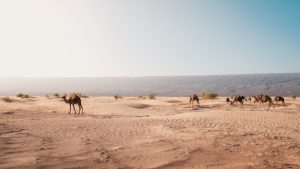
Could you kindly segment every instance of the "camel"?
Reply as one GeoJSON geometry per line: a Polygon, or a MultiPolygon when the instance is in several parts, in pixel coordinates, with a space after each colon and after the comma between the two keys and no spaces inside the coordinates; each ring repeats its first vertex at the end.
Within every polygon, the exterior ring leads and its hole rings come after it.
{"type": "Polygon", "coordinates": [[[194,94],[190,96],[189,102],[189,106],[191,106],[191,104],[193,108],[193,103],[195,100],[197,103],[197,107],[200,107],[199,99],[197,95],[195,94],[194,94]]]}
{"type": "Polygon", "coordinates": [[[259,105],[263,102],[261,100],[264,95],[262,94],[260,94],[256,96],[252,96],[254,99],[254,103],[259,103],[259,105]]]}
{"type": "Polygon", "coordinates": [[[250,96],[254,99],[253,102],[254,104],[259,102],[259,100],[257,96],[250,96]]]}
{"type": "Polygon", "coordinates": [[[231,105],[234,103],[227,97],[226,99],[226,103],[229,103],[231,105]]]}
{"type": "Polygon", "coordinates": [[[250,102],[250,104],[252,100],[251,96],[248,96],[246,100],[250,102]]]}
{"type": "Polygon", "coordinates": [[[71,105],[72,105],[75,112],[76,115],[76,113],[75,106],[73,105],[78,104],[79,108],[79,113],[77,114],[80,114],[80,110],[82,110],[82,115],[83,113],[83,108],[81,104],[81,100],[79,96],[74,94],[75,95],[73,95],[68,99],[66,99],[66,95],[62,97],[65,103],[69,104],[70,108],[69,111],[69,115],[71,111],[71,105]]]}
{"type": "Polygon", "coordinates": [[[268,111],[269,109],[272,105],[275,110],[275,107],[272,101],[272,98],[271,97],[267,95],[262,95],[264,96],[260,97],[260,102],[263,103],[264,103],[268,102],[269,104],[268,111]]]}
{"type": "Polygon", "coordinates": [[[276,96],[274,99],[277,105],[278,105],[278,102],[282,102],[282,105],[285,106],[285,102],[284,98],[280,96],[276,96]]]}
{"type": "Polygon", "coordinates": [[[237,103],[238,101],[243,107],[244,100],[247,101],[245,97],[243,96],[235,96],[234,101],[233,99],[233,103],[237,103]]]}

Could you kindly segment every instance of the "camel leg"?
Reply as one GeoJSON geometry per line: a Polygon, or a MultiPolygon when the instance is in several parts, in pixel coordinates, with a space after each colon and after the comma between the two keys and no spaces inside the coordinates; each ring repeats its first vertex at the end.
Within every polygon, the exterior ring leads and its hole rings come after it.
{"type": "Polygon", "coordinates": [[[83,115],[83,108],[81,104],[79,104],[79,115],[80,113],[80,109],[83,115]]]}
{"type": "Polygon", "coordinates": [[[274,110],[275,108],[275,107],[273,103],[274,102],[269,102],[269,106],[268,111],[270,107],[273,106],[274,110]]]}
{"type": "Polygon", "coordinates": [[[84,106],[80,105],[82,113],[83,115],[83,107],[84,106]]]}
{"type": "Polygon", "coordinates": [[[69,104],[69,115],[71,111],[71,104],[69,104]]]}
{"type": "Polygon", "coordinates": [[[73,108],[75,112],[76,115],[76,110],[74,105],[73,103],[73,108]]]}
{"type": "Polygon", "coordinates": [[[271,102],[269,102],[268,109],[266,110],[269,110],[271,106],[271,102]]]}

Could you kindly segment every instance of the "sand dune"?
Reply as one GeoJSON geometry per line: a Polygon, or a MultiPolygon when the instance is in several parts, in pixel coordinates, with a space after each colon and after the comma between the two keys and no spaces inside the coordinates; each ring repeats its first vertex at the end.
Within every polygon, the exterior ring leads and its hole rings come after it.
{"type": "Polygon", "coordinates": [[[267,111],[266,105],[259,106],[248,103],[242,108],[238,105],[226,105],[223,98],[210,101],[200,101],[201,107],[197,109],[188,108],[187,97],[159,97],[155,100],[144,100],[133,97],[127,97],[116,101],[113,97],[91,97],[82,99],[85,114],[81,115],[68,114],[68,105],[58,99],[50,99],[43,97],[38,97],[27,99],[21,99],[13,97],[13,102],[7,102],[0,100],[0,168],[128,168],[146,168],[167,169],[172,168],[196,169],[209,168],[216,169],[287,168],[300,168],[300,99],[292,100],[286,97],[287,107],[278,106],[267,111]]]}

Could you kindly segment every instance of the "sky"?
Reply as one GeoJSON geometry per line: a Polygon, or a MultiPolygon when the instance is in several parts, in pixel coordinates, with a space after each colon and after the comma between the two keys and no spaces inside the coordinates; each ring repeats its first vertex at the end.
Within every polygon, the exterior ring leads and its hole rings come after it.
{"type": "Polygon", "coordinates": [[[0,0],[0,76],[28,77],[91,77],[114,76],[158,76],[191,75],[242,74],[300,72],[300,0],[295,0],[0,0]]]}

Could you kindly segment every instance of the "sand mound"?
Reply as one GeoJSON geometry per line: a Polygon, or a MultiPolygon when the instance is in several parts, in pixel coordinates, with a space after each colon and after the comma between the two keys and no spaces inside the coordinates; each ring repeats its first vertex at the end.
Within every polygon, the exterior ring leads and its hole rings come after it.
{"type": "Polygon", "coordinates": [[[127,106],[138,109],[144,109],[149,107],[151,106],[147,104],[143,104],[141,103],[139,104],[128,104],[127,106]]]}
{"type": "Polygon", "coordinates": [[[4,112],[1,114],[8,115],[15,114],[15,112],[7,111],[9,112],[4,112]]]}
{"type": "Polygon", "coordinates": [[[182,101],[178,100],[168,100],[165,102],[172,103],[182,103],[182,101]]]}

